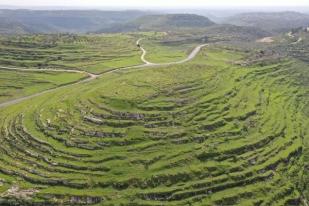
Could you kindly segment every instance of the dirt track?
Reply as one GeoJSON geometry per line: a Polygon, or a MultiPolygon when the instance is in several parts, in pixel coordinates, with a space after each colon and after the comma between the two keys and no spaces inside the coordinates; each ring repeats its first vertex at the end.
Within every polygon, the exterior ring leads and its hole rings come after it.
{"type": "MultiPolygon", "coordinates": [[[[3,67],[0,66],[0,69],[10,70],[23,71],[45,71],[62,72],[83,73],[88,75],[88,78],[80,80],[80,81],[50,89],[34,94],[24,97],[23,97],[13,100],[7,101],[9,102],[0,103],[0,108],[1,108],[16,104],[29,99],[60,89],[85,82],[91,81],[97,78],[106,74],[111,73],[118,71],[131,69],[136,68],[148,68],[162,66],[166,66],[185,63],[193,59],[198,54],[201,49],[202,48],[208,45],[209,44],[203,44],[196,47],[195,48],[189,55],[186,59],[180,61],[165,63],[152,63],[146,60],[145,57],[147,53],[147,52],[141,45],[140,48],[142,52],[141,59],[141,60],[145,63],[140,65],[121,68],[118,68],[98,75],[84,71],[78,70],[69,70],[47,69],[32,69],[3,67]]],[[[138,39],[136,43],[136,44],[140,44],[140,41],[143,39],[138,39]]]]}

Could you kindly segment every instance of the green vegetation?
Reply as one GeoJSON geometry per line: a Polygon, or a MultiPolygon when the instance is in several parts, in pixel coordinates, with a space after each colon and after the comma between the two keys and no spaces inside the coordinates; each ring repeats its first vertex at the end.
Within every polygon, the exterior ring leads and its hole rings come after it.
{"type": "Polygon", "coordinates": [[[107,28],[116,23],[120,23],[133,20],[142,16],[151,14],[151,12],[136,11],[122,11],[82,10],[34,10],[22,9],[14,10],[0,9],[0,34],[15,34],[52,33],[64,33],[68,32],[73,33],[83,33],[94,32],[100,29],[107,28]]]}
{"type": "Polygon", "coordinates": [[[157,30],[165,31],[177,28],[187,28],[185,27],[192,28],[206,27],[209,26],[214,25],[214,22],[213,22],[206,17],[192,14],[167,14],[163,15],[153,15],[143,16],[135,20],[134,19],[134,23],[139,25],[139,29],[144,30],[148,30],[152,31],[157,30]]]}
{"type": "Polygon", "coordinates": [[[72,83],[87,77],[87,75],[82,73],[57,72],[47,71],[34,72],[28,71],[20,71],[4,70],[0,70],[0,103],[5,102],[9,100],[16,99],[20,97],[26,96],[40,92],[49,89],[72,83]]]}
{"type": "Polygon", "coordinates": [[[211,20],[204,16],[197,15],[191,14],[162,14],[158,15],[145,15],[127,22],[110,25],[111,26],[98,30],[97,32],[107,33],[111,32],[115,33],[116,32],[121,32],[154,31],[172,31],[174,30],[181,31],[184,29],[189,29],[206,28],[215,24],[211,20]]]}
{"type": "Polygon", "coordinates": [[[162,32],[145,32],[143,33],[117,34],[93,35],[86,35],[88,36],[67,34],[51,35],[8,36],[4,36],[0,37],[0,66],[36,69],[46,69],[75,70],[86,71],[92,73],[99,74],[119,68],[139,65],[143,64],[140,57],[141,53],[140,49],[136,46],[136,42],[139,38],[143,38],[141,44],[147,51],[146,60],[156,63],[163,63],[184,60],[194,47],[202,42],[202,38],[193,36],[174,33],[169,34],[162,32]]]}
{"type": "Polygon", "coordinates": [[[290,30],[295,28],[308,26],[309,20],[309,15],[305,13],[302,13],[290,11],[284,11],[282,12],[253,12],[237,14],[224,20],[225,23],[241,26],[247,26],[259,28],[273,33],[278,33],[290,31],[290,30]]]}
{"type": "MultiPolygon", "coordinates": [[[[260,56],[265,53],[250,50],[250,57],[247,56],[248,50],[236,49],[226,45],[212,44],[202,50],[194,60],[184,64],[156,67],[135,68],[104,74],[95,80],[62,88],[8,107],[0,111],[0,203],[12,205],[39,203],[43,205],[200,205],[299,205],[309,193],[306,184],[309,180],[303,166],[309,162],[308,141],[308,82],[309,77],[304,68],[306,63],[290,58],[274,58],[269,62],[260,56]]],[[[180,59],[187,54],[188,48],[180,45],[195,45],[192,41],[174,46],[165,46],[162,39],[148,37],[142,42],[149,53],[149,61],[165,62],[180,59]]],[[[138,60],[140,54],[134,47],[136,38],[120,35],[119,39],[129,39],[138,60]]],[[[103,41],[106,46],[110,52],[114,45],[112,41],[103,41]]],[[[107,71],[88,68],[84,61],[84,69],[88,71],[107,71]]],[[[144,37],[151,34],[133,34],[137,37],[144,37]]],[[[96,37],[102,41],[106,37],[96,37]]],[[[119,52],[116,46],[115,53],[119,52]]],[[[102,53],[107,51],[101,48],[102,53]]],[[[75,51],[75,47],[69,51],[75,51]]]]}
{"type": "Polygon", "coordinates": [[[148,51],[146,57],[145,57],[147,61],[149,61],[153,63],[165,63],[179,61],[185,59],[189,54],[196,45],[197,47],[197,42],[192,42],[194,41],[189,42],[188,40],[182,40],[178,41],[174,39],[169,39],[169,38],[165,36],[160,38],[152,38],[141,41],[142,46],[148,51]]]}
{"type": "Polygon", "coordinates": [[[57,34],[53,35],[40,35],[18,36],[0,36],[0,65],[4,66],[32,68],[71,69],[83,70],[94,73],[102,73],[116,68],[141,64],[140,55],[140,51],[136,46],[135,42],[137,38],[133,36],[124,34],[114,35],[90,35],[84,36],[69,34],[57,34]]]}

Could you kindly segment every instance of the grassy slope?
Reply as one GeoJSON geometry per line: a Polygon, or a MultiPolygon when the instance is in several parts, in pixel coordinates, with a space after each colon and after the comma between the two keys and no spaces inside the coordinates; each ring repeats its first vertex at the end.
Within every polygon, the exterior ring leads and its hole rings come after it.
{"type": "Polygon", "coordinates": [[[40,201],[75,204],[85,202],[85,198],[97,205],[185,205],[276,205],[296,203],[303,188],[300,182],[303,172],[302,140],[309,136],[305,132],[307,118],[302,111],[306,89],[296,82],[303,71],[300,65],[286,61],[278,62],[270,65],[241,67],[231,63],[241,58],[243,54],[238,52],[214,48],[203,49],[195,61],[182,65],[134,71],[124,71],[106,75],[97,80],[44,95],[7,108],[0,113],[1,143],[0,149],[2,154],[0,168],[3,185],[0,190],[4,191],[16,184],[23,188],[35,188],[40,191],[34,200],[40,201]],[[27,146],[27,150],[21,149],[27,146]]]}
{"type": "Polygon", "coordinates": [[[74,82],[87,77],[85,74],[77,73],[53,72],[28,72],[16,71],[0,70],[0,103],[3,102],[21,97],[26,96],[40,92],[48,89],[57,87],[66,84],[74,82]]]}
{"type": "Polygon", "coordinates": [[[140,51],[135,45],[136,38],[129,35],[120,35],[90,35],[86,36],[66,35],[44,35],[26,36],[6,37],[2,36],[0,42],[0,52],[1,56],[0,61],[0,65],[5,66],[31,67],[46,68],[75,69],[83,70],[95,73],[100,73],[115,68],[141,64],[140,55],[140,51]]]}
{"type": "Polygon", "coordinates": [[[0,66],[5,66],[29,68],[41,68],[76,69],[98,74],[117,68],[125,67],[142,64],[140,57],[141,53],[140,49],[136,45],[136,40],[142,37],[146,38],[142,42],[143,47],[148,51],[146,59],[158,63],[164,63],[174,61],[178,61],[184,59],[189,53],[199,42],[193,42],[187,43],[183,40],[179,42],[171,43],[167,46],[161,42],[167,40],[171,42],[175,40],[173,36],[164,36],[164,33],[156,32],[146,32],[144,33],[120,34],[98,35],[77,36],[73,35],[43,35],[11,37],[0,37],[0,66]]]}
{"type": "Polygon", "coordinates": [[[174,32],[170,33],[158,32],[146,32],[141,34],[144,39],[140,42],[143,47],[147,50],[147,54],[145,57],[147,61],[154,63],[163,63],[174,62],[182,60],[186,58],[193,49],[193,48],[202,43],[201,41],[197,40],[191,40],[192,36],[199,36],[199,34],[194,34],[191,36],[184,32],[174,32]]]}
{"type": "Polygon", "coordinates": [[[149,61],[153,63],[165,63],[183,60],[184,59],[188,56],[191,51],[197,44],[184,44],[182,43],[174,45],[168,46],[164,45],[164,44],[157,41],[145,40],[143,44],[143,47],[148,51],[146,56],[145,58],[149,61]]]}

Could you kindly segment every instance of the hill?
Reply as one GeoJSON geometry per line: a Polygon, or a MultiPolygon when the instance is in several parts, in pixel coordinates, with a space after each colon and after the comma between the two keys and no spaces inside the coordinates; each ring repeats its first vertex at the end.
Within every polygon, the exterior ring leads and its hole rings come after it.
{"type": "Polygon", "coordinates": [[[226,24],[219,24],[211,27],[206,28],[204,32],[204,35],[214,40],[229,41],[233,40],[248,41],[253,41],[260,38],[271,35],[270,32],[265,31],[259,28],[247,26],[238,26],[226,24]]]}
{"type": "Polygon", "coordinates": [[[134,22],[140,25],[140,29],[144,30],[142,29],[148,30],[153,28],[158,29],[163,29],[182,27],[205,27],[210,26],[215,24],[206,17],[193,14],[169,14],[165,15],[150,15],[139,18],[134,22]]]}
{"type": "Polygon", "coordinates": [[[8,19],[3,17],[0,17],[0,34],[24,34],[29,32],[27,27],[24,25],[18,22],[11,20],[8,19]]]}
{"type": "Polygon", "coordinates": [[[173,30],[181,28],[198,28],[211,26],[216,24],[210,20],[206,17],[198,15],[192,14],[165,14],[161,15],[148,15],[140,17],[134,20],[127,23],[119,24],[115,24],[107,28],[103,28],[97,32],[116,32],[137,31],[162,31],[173,30]]]}
{"type": "Polygon", "coordinates": [[[94,31],[100,28],[104,28],[116,23],[121,23],[135,19],[144,15],[149,14],[149,12],[135,11],[114,11],[78,10],[49,11],[45,10],[0,10],[0,34],[29,33],[56,33],[60,32],[85,33],[94,31]]]}
{"type": "Polygon", "coordinates": [[[290,29],[309,25],[309,15],[307,14],[300,13],[296,12],[255,12],[253,13],[246,13],[238,14],[228,18],[223,22],[227,23],[232,24],[239,26],[249,26],[256,27],[272,32],[284,32],[290,30],[290,29]]]}
{"type": "Polygon", "coordinates": [[[128,35],[115,34],[113,35],[88,35],[66,34],[36,34],[34,35],[18,35],[6,36],[0,35],[0,65],[6,67],[12,67],[38,69],[60,69],[73,70],[78,68],[80,70],[86,70],[93,73],[103,73],[116,67],[131,66],[139,64],[141,62],[139,54],[140,51],[136,45],[136,38],[128,35]]]}
{"type": "MultiPolygon", "coordinates": [[[[254,49],[250,51],[216,44],[210,44],[201,50],[195,58],[186,63],[123,69],[112,72],[104,73],[96,79],[60,88],[0,109],[0,205],[31,205],[50,206],[75,205],[80,206],[119,205],[150,206],[167,205],[171,206],[238,205],[301,205],[301,198],[309,196],[306,187],[308,180],[308,153],[308,90],[309,74],[305,69],[308,65],[292,59],[278,60],[265,65],[265,61],[262,57],[268,54],[254,49]],[[251,60],[252,56],[259,58],[254,64],[246,65],[236,62],[251,60]]],[[[82,45],[92,47],[98,45],[107,58],[132,55],[123,53],[123,47],[136,46],[134,41],[119,41],[119,36],[103,40],[107,35],[100,35],[100,39],[96,36],[79,37],[73,45],[62,44],[66,52],[57,48],[64,60],[75,63],[78,59],[89,65],[97,61],[93,52],[90,58],[84,58],[91,50],[80,50],[82,45]]],[[[21,77],[24,83],[16,84],[16,75],[1,76],[0,86],[11,91],[17,86],[32,89],[30,84],[38,79],[30,74],[21,77]]],[[[40,53],[41,48],[34,50],[39,60],[41,56],[57,56],[52,51],[40,53]]],[[[5,55],[12,58],[21,58],[14,55],[25,48],[24,42],[19,49],[5,55]]],[[[49,87],[57,77],[49,75],[47,81],[39,83],[49,87]]],[[[153,51],[153,47],[147,46],[146,60],[153,51]]],[[[37,39],[31,41],[35,46],[39,43],[37,39]]],[[[30,49],[25,55],[34,56],[30,49]]]]}

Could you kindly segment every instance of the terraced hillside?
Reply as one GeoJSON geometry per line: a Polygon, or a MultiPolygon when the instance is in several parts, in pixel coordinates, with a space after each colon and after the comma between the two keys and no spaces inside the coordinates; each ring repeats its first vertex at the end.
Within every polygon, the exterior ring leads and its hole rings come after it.
{"type": "Polygon", "coordinates": [[[307,81],[303,65],[295,60],[288,58],[265,64],[238,64],[247,58],[244,52],[214,45],[210,45],[202,50],[194,60],[181,64],[165,66],[150,66],[107,73],[94,80],[56,90],[5,108],[0,110],[0,203],[4,205],[198,205],[299,205],[304,203],[308,197],[304,164],[308,161],[306,157],[308,141],[307,123],[308,123],[307,101],[308,87],[303,83],[307,81]]]}
{"type": "MultiPolygon", "coordinates": [[[[302,73],[298,78],[298,84],[306,88],[309,86],[308,81],[309,77],[308,68],[309,46],[308,48],[309,36],[309,32],[302,29],[284,35],[279,45],[275,45],[280,52],[285,53],[289,56],[293,56],[297,61],[293,64],[297,64],[300,69],[302,73]]],[[[304,176],[302,181],[305,186],[305,193],[304,195],[308,200],[309,196],[309,190],[308,186],[309,178],[309,149],[308,151],[309,145],[308,138],[306,138],[306,134],[308,134],[308,128],[304,135],[304,176]]],[[[303,112],[307,117],[309,116],[308,109],[308,90],[304,90],[306,91],[305,96],[306,98],[302,101],[306,104],[303,108],[303,112]]],[[[306,118],[304,118],[303,121],[308,126],[308,122],[306,118]]]]}
{"type": "Polygon", "coordinates": [[[160,63],[180,60],[185,58],[190,52],[200,41],[199,39],[189,41],[187,36],[182,37],[181,41],[173,34],[169,34],[161,32],[147,32],[143,33],[119,34],[85,35],[75,35],[71,34],[47,35],[9,36],[0,36],[0,67],[31,69],[47,69],[70,70],[77,70],[84,71],[95,74],[101,74],[115,69],[143,64],[140,57],[141,53],[140,49],[136,46],[137,39],[143,39],[142,44],[146,49],[151,49],[147,56],[148,60],[160,63]],[[168,43],[168,45],[163,44],[168,43]]]}
{"type": "Polygon", "coordinates": [[[115,35],[90,35],[84,36],[65,34],[53,35],[40,35],[18,36],[0,36],[0,65],[12,67],[64,69],[75,69],[82,70],[94,73],[101,73],[116,68],[141,64],[140,55],[140,51],[135,44],[136,39],[132,36],[123,34],[115,35]]]}

